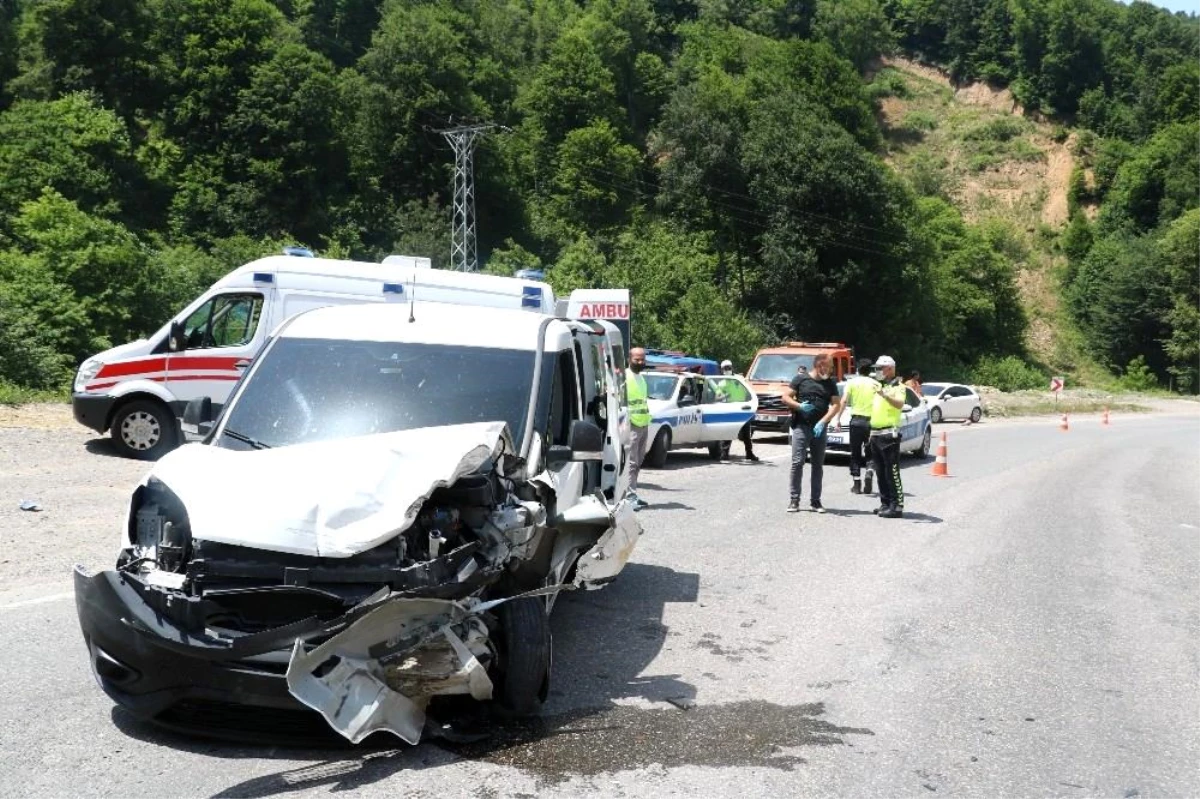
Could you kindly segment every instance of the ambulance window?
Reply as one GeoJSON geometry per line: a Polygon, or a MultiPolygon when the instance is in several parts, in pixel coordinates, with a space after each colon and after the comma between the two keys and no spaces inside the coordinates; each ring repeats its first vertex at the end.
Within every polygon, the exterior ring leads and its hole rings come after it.
{"type": "Polygon", "coordinates": [[[262,313],[263,296],[255,293],[219,295],[203,305],[191,314],[184,323],[187,349],[213,348],[242,346],[253,341],[262,313]]]}

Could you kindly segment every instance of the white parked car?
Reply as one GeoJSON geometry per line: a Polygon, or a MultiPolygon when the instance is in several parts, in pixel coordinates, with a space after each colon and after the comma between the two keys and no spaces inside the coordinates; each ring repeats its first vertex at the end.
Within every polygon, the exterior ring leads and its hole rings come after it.
{"type": "Polygon", "coordinates": [[[983,413],[983,401],[979,394],[970,387],[962,384],[944,383],[924,383],[922,387],[922,393],[929,406],[931,422],[936,423],[945,420],[969,420],[974,423],[980,421],[983,413]]]}
{"type": "Polygon", "coordinates": [[[655,469],[665,465],[667,453],[672,449],[707,446],[711,456],[719,459],[721,443],[736,439],[742,426],[752,419],[758,406],[758,400],[750,384],[741,376],[709,376],[689,373],[645,372],[652,421],[649,432],[649,443],[644,463],[655,469]]]}
{"type": "MultiPolygon", "coordinates": [[[[922,458],[929,455],[932,438],[930,407],[914,391],[906,387],[906,395],[901,424],[901,454],[907,453],[922,458]]],[[[843,410],[839,418],[839,429],[827,433],[826,453],[849,453],[849,424],[851,417],[849,408],[843,410]]],[[[844,392],[845,382],[838,384],[839,394],[844,392]]]]}

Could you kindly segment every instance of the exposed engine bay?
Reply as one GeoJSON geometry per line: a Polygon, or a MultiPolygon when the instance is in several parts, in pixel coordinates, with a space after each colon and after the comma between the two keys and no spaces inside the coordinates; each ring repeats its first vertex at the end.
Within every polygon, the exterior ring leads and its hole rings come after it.
{"type": "Polygon", "coordinates": [[[124,543],[115,570],[92,575],[76,568],[77,605],[98,680],[114,699],[144,716],[164,719],[181,700],[281,708],[303,705],[321,714],[331,727],[353,743],[384,729],[413,744],[421,739],[427,707],[434,696],[465,695],[528,712],[544,697],[549,675],[548,607],[563,588],[600,586],[621,570],[641,532],[627,503],[611,507],[598,495],[566,517],[556,514],[554,476],[525,477],[502,424],[436,428],[441,457],[430,462],[426,429],[258,452],[231,452],[211,447],[186,447],[163,459],[133,494],[124,543]],[[343,485],[335,476],[353,473],[343,485]]]}

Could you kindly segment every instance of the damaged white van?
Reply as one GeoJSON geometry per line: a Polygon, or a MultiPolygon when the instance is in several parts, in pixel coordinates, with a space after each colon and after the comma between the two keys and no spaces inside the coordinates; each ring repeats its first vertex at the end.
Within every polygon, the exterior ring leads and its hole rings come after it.
{"type": "Polygon", "coordinates": [[[314,722],[357,743],[375,731],[387,731],[412,744],[421,739],[430,705],[455,694],[493,702],[517,713],[534,712],[546,695],[552,663],[548,613],[561,589],[602,587],[622,570],[641,534],[628,495],[616,328],[604,321],[574,321],[521,310],[417,304],[328,307],[295,316],[277,330],[213,423],[207,399],[189,402],[183,423],[209,428],[204,441],[165,454],[134,492],[115,569],[94,574],[75,568],[76,605],[94,674],[110,697],[136,715],[182,731],[240,739],[302,737],[314,722]]]}

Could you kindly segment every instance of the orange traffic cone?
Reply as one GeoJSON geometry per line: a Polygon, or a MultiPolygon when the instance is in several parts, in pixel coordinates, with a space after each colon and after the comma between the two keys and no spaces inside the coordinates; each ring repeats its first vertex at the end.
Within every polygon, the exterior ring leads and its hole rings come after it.
{"type": "Polygon", "coordinates": [[[1103,413],[1102,424],[1104,426],[1110,426],[1109,411],[1108,407],[1106,407],[1103,413]]]}
{"type": "Polygon", "coordinates": [[[936,454],[936,458],[931,471],[932,476],[939,477],[949,477],[947,458],[947,434],[943,432],[941,438],[936,454]]]}
{"type": "Polygon", "coordinates": [[[1062,416],[1060,424],[1059,429],[1064,432],[1069,431],[1068,415],[1065,412],[1062,416]]]}

